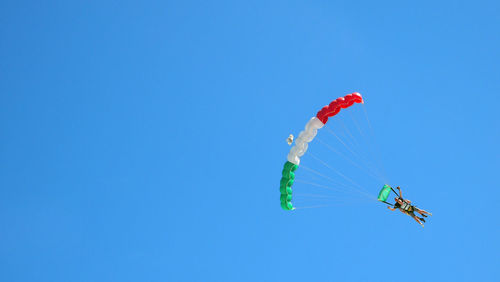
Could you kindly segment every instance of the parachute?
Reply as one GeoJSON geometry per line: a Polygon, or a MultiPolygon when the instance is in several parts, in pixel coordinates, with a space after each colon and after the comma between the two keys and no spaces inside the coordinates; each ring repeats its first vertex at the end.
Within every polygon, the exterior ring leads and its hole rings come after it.
{"type": "Polygon", "coordinates": [[[309,120],[304,129],[295,140],[295,144],[290,150],[282,171],[282,177],[280,181],[280,199],[281,207],[285,210],[291,210],[295,209],[292,203],[292,187],[295,177],[295,173],[300,163],[300,158],[304,155],[308,148],[308,144],[313,140],[317,133],[317,130],[322,128],[327,123],[328,119],[338,114],[340,110],[350,107],[356,103],[363,103],[363,99],[360,93],[355,92],[342,97],[338,98],[322,108],[315,116],[309,120]]]}
{"type": "Polygon", "coordinates": [[[390,193],[392,189],[389,185],[385,184],[380,191],[378,196],[378,200],[384,202],[386,202],[387,199],[390,194],[390,193]]]}

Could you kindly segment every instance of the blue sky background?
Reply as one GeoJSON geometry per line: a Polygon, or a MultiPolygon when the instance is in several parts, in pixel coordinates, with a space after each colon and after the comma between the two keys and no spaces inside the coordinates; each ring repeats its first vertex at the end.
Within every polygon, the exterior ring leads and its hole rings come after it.
{"type": "MultiPolygon", "coordinates": [[[[419,281],[496,281],[499,275],[500,231],[499,213],[500,129],[498,110],[500,87],[500,24],[497,1],[281,1],[18,1],[3,1],[0,5],[0,281],[381,281],[394,280],[419,281]],[[284,139],[291,133],[297,135],[311,116],[331,100],[355,91],[362,93],[380,155],[391,185],[400,185],[406,197],[434,214],[423,228],[401,213],[391,212],[378,202],[353,198],[346,204],[284,212],[279,206],[279,179],[289,148],[284,139]]],[[[342,170],[344,163],[315,142],[309,151],[342,170]]],[[[352,177],[375,196],[383,182],[370,182],[364,173],[352,177]]],[[[310,186],[296,182],[295,193],[317,193],[310,186]]],[[[307,155],[302,163],[318,171],[322,167],[307,155]]],[[[300,167],[296,179],[313,181],[300,167]]],[[[328,132],[322,129],[318,136],[327,140],[328,132]]],[[[341,197],[345,194],[332,192],[328,197],[341,197]]],[[[360,139],[368,145],[373,139],[360,139]]]]}

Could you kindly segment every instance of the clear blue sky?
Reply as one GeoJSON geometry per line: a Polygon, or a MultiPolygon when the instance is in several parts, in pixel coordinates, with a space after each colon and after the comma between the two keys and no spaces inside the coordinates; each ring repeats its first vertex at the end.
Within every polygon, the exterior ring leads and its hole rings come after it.
{"type": "MultiPolygon", "coordinates": [[[[498,1],[308,1],[119,1],[2,1],[0,8],[0,281],[389,281],[496,281],[500,275],[499,162],[500,124],[498,109],[500,90],[500,22],[498,1]],[[334,99],[356,90],[365,96],[366,108],[391,185],[401,185],[406,196],[434,214],[423,228],[401,213],[391,212],[376,201],[284,212],[279,206],[279,179],[289,148],[284,139],[291,133],[297,134],[317,110],[334,99]]],[[[327,159],[335,159],[319,149],[321,144],[313,143],[309,150],[327,159]]],[[[363,187],[376,195],[382,183],[363,187]]],[[[297,184],[293,191],[311,193],[306,186],[297,184]]],[[[304,166],[320,168],[309,159],[303,158],[304,166]]],[[[356,181],[363,182],[366,176],[360,173],[356,181]]],[[[327,131],[321,131],[318,137],[327,137],[327,131]]]]}

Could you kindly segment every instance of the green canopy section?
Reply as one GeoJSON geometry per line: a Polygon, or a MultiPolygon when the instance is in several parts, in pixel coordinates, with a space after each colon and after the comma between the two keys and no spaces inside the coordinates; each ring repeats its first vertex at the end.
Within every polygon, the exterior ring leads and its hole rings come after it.
{"type": "Polygon", "coordinates": [[[294,173],[299,166],[287,161],[284,165],[282,172],[282,177],[280,181],[280,197],[281,207],[285,210],[294,210],[293,206],[291,202],[292,198],[292,191],[291,187],[294,181],[295,175],[294,173]]]}
{"type": "Polygon", "coordinates": [[[384,202],[385,202],[389,196],[392,189],[389,185],[385,184],[382,188],[380,192],[379,191],[378,200],[384,202]]]}

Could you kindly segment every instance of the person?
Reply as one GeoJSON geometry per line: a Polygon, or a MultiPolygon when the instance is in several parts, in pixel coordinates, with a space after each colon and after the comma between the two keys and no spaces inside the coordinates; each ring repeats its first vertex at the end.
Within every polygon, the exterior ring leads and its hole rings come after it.
{"type": "Polygon", "coordinates": [[[428,216],[426,215],[432,215],[432,213],[430,213],[424,210],[418,208],[411,204],[411,201],[403,198],[401,190],[399,186],[397,188],[399,192],[399,197],[395,198],[396,203],[395,203],[393,208],[392,209],[389,205],[388,208],[394,212],[397,208],[398,209],[402,212],[412,217],[418,223],[423,227],[425,225],[421,222],[425,222],[425,218],[423,218],[428,216]],[[423,217],[419,217],[414,213],[415,211],[421,215],[423,217]]]}

